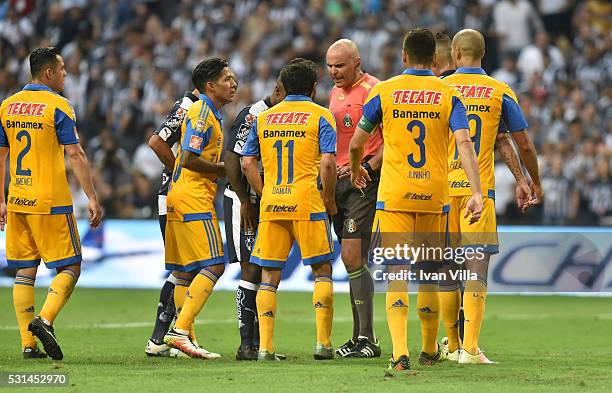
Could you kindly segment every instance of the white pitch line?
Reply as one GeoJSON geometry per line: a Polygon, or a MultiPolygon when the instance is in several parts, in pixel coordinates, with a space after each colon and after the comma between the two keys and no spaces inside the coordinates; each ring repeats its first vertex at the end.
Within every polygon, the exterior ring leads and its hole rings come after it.
{"type": "MultiPolygon", "coordinates": [[[[497,320],[517,321],[532,320],[559,319],[581,319],[612,320],[612,313],[605,313],[589,316],[583,316],[578,318],[571,316],[567,316],[547,314],[503,314],[487,316],[484,319],[497,320]]],[[[126,323],[100,323],[88,324],[68,325],[64,326],[60,324],[61,329],[75,329],[79,330],[86,329],[115,329],[138,328],[149,327],[153,326],[153,322],[128,322],[126,323]]],[[[195,321],[195,325],[214,325],[237,324],[236,318],[228,318],[226,319],[221,319],[199,320],[195,321]]],[[[345,323],[352,322],[352,318],[344,317],[334,317],[334,323],[345,323]]],[[[16,325],[0,325],[0,330],[9,331],[19,330],[16,325]]],[[[314,319],[293,320],[293,323],[314,324],[314,319]]],[[[373,321],[382,322],[386,321],[386,317],[375,317],[373,321]]],[[[411,320],[417,319],[411,316],[411,320]]]]}

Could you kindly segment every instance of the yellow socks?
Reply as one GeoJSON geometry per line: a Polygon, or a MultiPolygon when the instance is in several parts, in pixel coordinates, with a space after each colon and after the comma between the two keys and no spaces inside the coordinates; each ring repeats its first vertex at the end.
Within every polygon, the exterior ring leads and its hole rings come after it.
{"type": "Polygon", "coordinates": [[[487,293],[487,288],[486,281],[480,279],[467,281],[464,294],[463,303],[465,319],[464,328],[464,337],[463,350],[467,350],[470,354],[475,355],[478,353],[478,342],[482,323],[484,316],[487,293]]]}
{"type": "Polygon", "coordinates": [[[317,343],[321,344],[326,347],[332,346],[330,340],[332,327],[333,311],[333,287],[332,278],[329,276],[319,276],[315,278],[312,302],[315,310],[317,343]]]}
{"type": "Polygon", "coordinates": [[[396,360],[403,355],[409,356],[407,344],[407,330],[409,301],[408,294],[408,286],[406,281],[390,281],[386,295],[386,312],[388,325],[392,341],[393,351],[393,359],[396,360]]]}
{"type": "Polygon", "coordinates": [[[451,286],[440,286],[440,290],[439,294],[440,300],[440,307],[443,321],[448,339],[449,352],[453,352],[461,347],[458,325],[459,316],[459,312],[461,304],[461,292],[457,283],[451,286]]]}
{"type": "Polygon", "coordinates": [[[13,289],[13,302],[21,337],[22,348],[28,347],[33,348],[36,346],[36,340],[30,331],[28,331],[28,326],[34,317],[34,312],[35,298],[34,287],[35,277],[31,277],[17,274],[13,289]]]}
{"type": "Polygon", "coordinates": [[[430,354],[434,354],[438,351],[437,339],[439,324],[439,301],[438,284],[431,284],[421,283],[419,286],[419,290],[417,298],[417,305],[419,318],[421,322],[422,344],[422,352],[430,354]]]}
{"type": "MultiPolygon", "coordinates": [[[[192,328],[196,315],[199,313],[213,291],[213,289],[219,277],[209,269],[203,268],[192,281],[185,295],[185,300],[182,306],[182,308],[175,324],[175,328],[193,332],[192,328]]],[[[176,295],[176,287],[175,289],[175,297],[176,295]]]]}
{"type": "Polygon", "coordinates": [[[262,282],[259,287],[257,294],[256,300],[259,323],[260,347],[260,351],[267,351],[274,354],[273,336],[275,319],[277,307],[277,287],[270,283],[264,283],[262,282]]]}
{"type": "Polygon", "coordinates": [[[66,303],[73,291],[77,281],[77,277],[75,273],[68,269],[64,269],[57,274],[50,285],[45,302],[39,315],[44,320],[50,324],[52,324],[60,311],[66,303]]]}

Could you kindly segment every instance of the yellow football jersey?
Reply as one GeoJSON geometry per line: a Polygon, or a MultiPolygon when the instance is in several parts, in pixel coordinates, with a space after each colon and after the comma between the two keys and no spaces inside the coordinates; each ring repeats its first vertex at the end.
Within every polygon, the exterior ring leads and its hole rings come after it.
{"type": "Polygon", "coordinates": [[[189,170],[180,164],[180,156],[182,151],[189,151],[198,155],[204,159],[213,163],[219,163],[223,142],[222,117],[219,111],[205,94],[201,94],[200,99],[189,108],[181,126],[181,142],[177,156],[167,198],[167,220],[189,221],[200,220],[215,217],[214,203],[217,187],[217,176],[189,170]]]}
{"type": "Polygon", "coordinates": [[[316,220],[326,218],[325,207],[317,186],[317,179],[320,169],[321,154],[327,153],[336,154],[336,132],[333,114],[327,109],[315,103],[308,97],[300,95],[289,95],[279,104],[259,114],[253,125],[242,154],[244,156],[260,156],[264,172],[264,183],[260,211],[260,221],[279,220],[316,220]]]}
{"type": "MultiPolygon", "coordinates": [[[[455,86],[463,95],[468,119],[470,126],[470,133],[478,159],[481,185],[484,196],[495,198],[494,158],[494,148],[497,135],[499,129],[506,129],[510,132],[519,131],[527,128],[527,123],[519,106],[515,95],[509,86],[487,75],[482,68],[467,68],[463,67],[443,80],[455,86]]],[[[448,158],[449,169],[448,184],[451,196],[471,195],[469,182],[460,162],[454,137],[450,135],[448,158]]]]}
{"type": "Polygon", "coordinates": [[[39,84],[27,84],[23,90],[4,100],[0,106],[0,146],[10,147],[10,180],[7,207],[8,211],[35,214],[62,214],[72,212],[72,200],[67,181],[64,160],[64,145],[79,143],[74,112],[68,100],[58,94],[45,85],[39,84]]]}
{"type": "Polygon", "coordinates": [[[407,212],[434,213],[448,212],[449,200],[447,181],[447,171],[448,131],[468,128],[465,110],[460,95],[456,89],[433,75],[431,70],[406,69],[402,74],[378,84],[372,89],[364,107],[360,127],[369,132],[374,126],[382,124],[384,151],[377,201],[377,210],[407,212]]]}

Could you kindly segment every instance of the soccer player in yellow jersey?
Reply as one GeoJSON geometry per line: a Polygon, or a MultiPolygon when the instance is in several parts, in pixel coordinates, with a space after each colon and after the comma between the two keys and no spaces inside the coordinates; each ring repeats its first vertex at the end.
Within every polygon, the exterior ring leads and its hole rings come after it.
{"type": "MultiPolygon", "coordinates": [[[[485,49],[484,38],[477,30],[465,29],[456,34],[452,42],[452,57],[457,68],[456,72],[443,79],[458,88],[464,98],[473,141],[478,158],[481,184],[485,192],[482,216],[478,223],[472,225],[463,217],[469,196],[469,182],[460,162],[457,161],[458,154],[455,146],[451,142],[448,153],[449,171],[448,183],[451,200],[451,209],[449,219],[449,229],[452,235],[454,245],[466,248],[481,249],[484,253],[482,258],[468,258],[466,262],[466,270],[477,275],[477,280],[466,280],[463,298],[463,306],[465,318],[463,349],[456,329],[451,328],[452,322],[457,320],[461,296],[458,286],[452,291],[441,292],[444,318],[447,329],[449,358],[465,364],[487,364],[494,363],[487,358],[478,347],[478,340],[484,313],[486,297],[488,264],[490,255],[498,252],[498,245],[495,210],[494,148],[499,136],[498,129],[506,129],[509,133],[526,132],[527,124],[514,93],[509,86],[488,76],[481,67],[481,62],[485,49]]],[[[538,202],[531,198],[525,202],[524,208],[538,202]]],[[[539,184],[537,168],[534,177],[534,184],[539,184]]],[[[537,163],[534,153],[532,158],[537,163]]]]}
{"type": "MultiPolygon", "coordinates": [[[[466,217],[473,223],[480,219],[482,200],[476,155],[469,134],[469,127],[461,97],[457,90],[435,76],[431,70],[436,48],[433,34],[428,29],[412,29],[406,36],[403,43],[403,61],[406,68],[402,74],[378,84],[372,89],[363,109],[363,115],[350,143],[351,177],[356,188],[364,187],[369,175],[360,165],[364,146],[374,128],[382,124],[384,151],[377,201],[377,210],[374,222],[372,247],[374,253],[381,249],[387,251],[406,246],[444,248],[446,241],[446,225],[449,202],[447,182],[447,156],[449,141],[448,135],[449,129],[454,132],[461,161],[470,181],[472,195],[467,203],[466,217]]],[[[407,283],[404,277],[410,263],[416,263],[420,272],[434,273],[442,262],[439,253],[421,259],[413,253],[410,261],[405,255],[398,252],[384,261],[390,274],[386,301],[387,317],[393,345],[393,355],[387,368],[390,372],[410,369],[407,344],[407,314],[408,304],[407,283]]],[[[436,341],[439,323],[439,303],[436,280],[423,275],[420,279],[417,309],[421,321],[422,349],[419,363],[430,366],[440,359],[440,350],[436,341]]]]}
{"type": "Polygon", "coordinates": [[[166,269],[171,270],[177,279],[174,297],[177,313],[177,319],[174,328],[163,338],[166,344],[192,357],[205,359],[218,358],[218,354],[207,351],[194,342],[193,324],[195,318],[208,299],[219,277],[223,274],[225,260],[220,232],[214,205],[218,178],[225,176],[225,168],[220,159],[223,143],[222,119],[220,108],[233,101],[237,90],[237,84],[226,60],[211,58],[198,64],[192,74],[193,83],[200,93],[200,100],[190,106],[181,126],[181,142],[175,164],[167,199],[167,215],[165,249],[166,269]]]}
{"type": "Polygon", "coordinates": [[[276,315],[276,292],[281,279],[281,271],[295,240],[300,247],[303,263],[312,267],[314,278],[313,306],[316,318],[316,347],[314,355],[315,360],[333,359],[334,354],[330,341],[333,310],[333,293],[331,260],[334,252],[328,216],[336,213],[334,193],[336,181],[336,166],[335,162],[336,142],[335,120],[331,112],[313,102],[317,77],[314,63],[304,59],[294,59],[280,70],[280,82],[288,95],[282,102],[258,115],[242,152],[242,169],[252,187],[261,198],[260,211],[260,220],[251,261],[262,267],[262,276],[256,299],[260,330],[260,344],[258,360],[276,360],[273,338],[274,323],[276,315]],[[265,173],[263,182],[257,166],[259,156],[265,173]],[[317,178],[320,173],[323,191],[317,189],[317,178]]]}
{"type": "Polygon", "coordinates": [[[64,90],[65,67],[59,49],[51,47],[35,49],[29,56],[32,81],[19,92],[4,100],[0,106],[0,184],[4,185],[6,158],[10,154],[10,178],[8,204],[5,199],[4,188],[0,194],[0,231],[7,227],[6,242],[6,253],[8,266],[17,270],[13,294],[13,301],[21,336],[24,358],[37,358],[47,356],[37,348],[36,337],[40,340],[47,355],[56,360],[62,360],[63,354],[54,333],[53,322],[71,294],[79,277],[82,258],[80,240],[73,212],[72,200],[67,181],[63,152],[67,153],[72,168],[89,201],[88,207],[90,225],[95,228],[99,225],[102,215],[92,182],[87,159],[79,143],[74,112],[68,100],[58,94],[64,90]],[[34,282],[41,258],[48,269],[56,269],[58,273],[51,283],[45,302],[38,316],[34,318],[34,282]]]}

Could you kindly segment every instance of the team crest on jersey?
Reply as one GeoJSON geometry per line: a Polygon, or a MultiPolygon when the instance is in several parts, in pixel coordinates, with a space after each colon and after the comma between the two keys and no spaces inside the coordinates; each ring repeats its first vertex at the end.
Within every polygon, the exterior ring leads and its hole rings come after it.
{"type": "Polygon", "coordinates": [[[217,142],[216,147],[219,148],[221,146],[222,140],[221,136],[219,136],[217,142]]]}
{"type": "Polygon", "coordinates": [[[343,119],[344,125],[344,126],[348,128],[353,127],[353,123],[350,114],[346,113],[343,119]]]}
{"type": "Polygon", "coordinates": [[[189,145],[189,147],[193,149],[200,150],[202,145],[203,139],[203,138],[196,135],[192,135],[190,138],[189,145]]]}
{"type": "Polygon", "coordinates": [[[345,221],[345,229],[347,233],[355,233],[357,230],[357,225],[354,219],[350,218],[345,221]]]}
{"type": "Polygon", "coordinates": [[[205,119],[201,118],[199,118],[196,123],[196,130],[200,132],[202,132],[204,128],[206,123],[205,119]]]}
{"type": "Polygon", "coordinates": [[[343,100],[345,99],[345,95],[342,93],[340,93],[338,97],[338,100],[343,100]]]}

